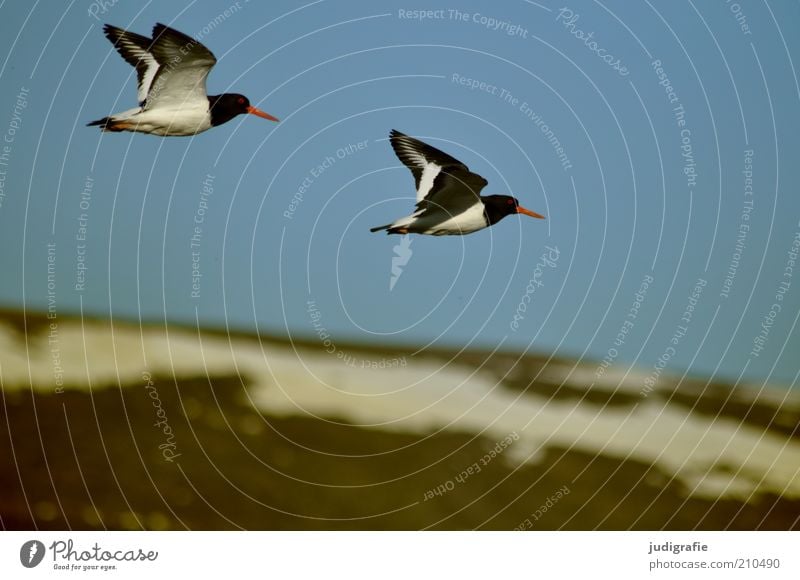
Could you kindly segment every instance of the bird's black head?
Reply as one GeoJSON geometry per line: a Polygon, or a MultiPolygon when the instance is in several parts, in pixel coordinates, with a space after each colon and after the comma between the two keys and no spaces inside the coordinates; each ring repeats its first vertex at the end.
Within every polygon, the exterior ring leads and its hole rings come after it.
{"type": "Polygon", "coordinates": [[[490,195],[481,197],[485,207],[485,214],[490,225],[497,223],[506,216],[519,213],[527,215],[535,218],[544,219],[543,215],[534,212],[522,207],[517,199],[511,196],[505,195],[490,195]]]}
{"type": "Polygon", "coordinates": [[[243,95],[232,93],[228,93],[220,95],[208,97],[210,105],[211,117],[211,122],[212,126],[218,126],[228,121],[241,114],[252,114],[270,120],[278,122],[278,119],[269,114],[254,107],[250,103],[249,99],[243,95]]]}

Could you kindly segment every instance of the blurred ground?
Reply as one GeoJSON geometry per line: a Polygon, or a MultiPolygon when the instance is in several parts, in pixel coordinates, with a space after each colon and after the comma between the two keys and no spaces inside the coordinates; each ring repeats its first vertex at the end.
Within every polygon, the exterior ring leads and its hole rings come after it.
{"type": "MultiPolygon", "coordinates": [[[[797,495],[797,455],[800,412],[796,397],[773,391],[743,397],[730,387],[687,381],[660,389],[650,396],[704,425],[738,425],[735,432],[761,433],[782,451],[769,465],[788,474],[788,479],[772,479],[747,457],[737,464],[723,456],[702,477],[702,494],[692,487],[688,470],[669,471],[669,461],[643,461],[640,453],[592,452],[583,444],[566,445],[564,436],[537,447],[533,460],[518,452],[527,436],[498,450],[499,433],[514,434],[516,429],[486,431],[470,429],[467,423],[442,421],[446,428],[406,427],[404,423],[358,428],[353,417],[330,414],[318,417],[261,402],[253,388],[281,390],[294,379],[256,379],[245,367],[234,373],[205,355],[164,368],[149,358],[147,366],[134,374],[127,366],[111,361],[119,376],[92,370],[101,364],[84,360],[86,381],[74,369],[66,371],[63,388],[39,377],[52,375],[52,357],[25,354],[37,370],[15,368],[27,347],[29,354],[46,343],[47,320],[43,317],[1,312],[2,427],[0,438],[0,519],[3,529],[229,529],[327,530],[350,529],[712,529],[800,530],[800,499],[797,495]],[[169,438],[157,424],[159,407],[170,427],[169,438]],[[783,490],[768,481],[788,481],[783,490]]],[[[636,408],[637,396],[632,390],[600,388],[589,392],[546,371],[573,363],[505,354],[429,352],[418,356],[347,344],[348,351],[364,357],[423,359],[429,364],[476,368],[499,379],[505,397],[534,397],[547,407],[593,409],[598,416],[636,408]]],[[[224,337],[233,349],[266,344],[267,349],[290,347],[275,338],[258,342],[254,336],[224,337]]],[[[322,346],[311,342],[292,347],[322,357],[322,346]]],[[[59,318],[61,341],[66,341],[65,327],[81,322],[59,318]]],[[[338,372],[342,382],[358,370],[344,365],[338,372]]],[[[77,326],[85,334],[95,332],[101,323],[77,326]]],[[[138,325],[121,325],[119,332],[141,333],[138,325]]],[[[221,335],[208,332],[209,345],[221,335]]],[[[65,364],[70,345],[62,344],[65,364]]]]}

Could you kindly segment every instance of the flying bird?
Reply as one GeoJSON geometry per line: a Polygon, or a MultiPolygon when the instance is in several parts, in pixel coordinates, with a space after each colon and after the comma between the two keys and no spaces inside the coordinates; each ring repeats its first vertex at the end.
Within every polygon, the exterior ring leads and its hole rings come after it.
{"type": "Polygon", "coordinates": [[[371,228],[371,232],[385,230],[390,234],[465,235],[488,227],[513,214],[524,214],[534,218],[545,219],[542,215],[522,207],[515,197],[504,195],[479,196],[480,192],[488,183],[483,177],[470,171],[466,165],[447,154],[419,140],[392,129],[390,136],[390,142],[397,156],[415,177],[417,192],[416,212],[386,225],[371,228]]]}
{"type": "Polygon", "coordinates": [[[198,41],[159,22],[154,26],[152,39],[108,24],[104,25],[104,33],[124,59],[136,69],[138,80],[138,107],[88,123],[88,126],[100,126],[103,131],[119,132],[124,131],[139,132],[163,136],[185,136],[194,135],[229,121],[238,115],[247,113],[273,121],[279,121],[275,117],[251,105],[246,96],[232,93],[210,96],[206,93],[206,79],[216,60],[213,54],[198,41]]]}

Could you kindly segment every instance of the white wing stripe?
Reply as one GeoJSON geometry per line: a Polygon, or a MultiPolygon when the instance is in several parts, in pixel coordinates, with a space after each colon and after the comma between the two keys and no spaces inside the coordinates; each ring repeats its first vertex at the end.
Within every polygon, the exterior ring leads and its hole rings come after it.
{"type": "Polygon", "coordinates": [[[128,53],[145,64],[146,69],[139,87],[137,96],[140,104],[146,100],[148,94],[153,80],[160,66],[153,55],[122,35],[118,41],[118,45],[122,47],[128,53]]]}
{"type": "Polygon", "coordinates": [[[422,172],[417,193],[417,202],[422,201],[430,192],[434,184],[436,178],[442,169],[441,166],[431,163],[426,163],[422,172]]]}
{"type": "Polygon", "coordinates": [[[142,102],[146,100],[151,88],[154,79],[159,69],[159,65],[148,52],[148,57],[144,59],[148,64],[145,74],[143,76],[141,84],[138,94],[139,101],[142,102]]]}

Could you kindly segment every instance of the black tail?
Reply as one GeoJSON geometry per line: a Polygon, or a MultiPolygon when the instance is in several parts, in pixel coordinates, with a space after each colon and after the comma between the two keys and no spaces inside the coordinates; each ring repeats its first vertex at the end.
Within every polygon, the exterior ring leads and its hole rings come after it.
{"type": "Polygon", "coordinates": [[[371,232],[375,232],[383,230],[386,230],[387,235],[395,234],[400,235],[405,235],[409,233],[407,226],[396,227],[391,224],[387,224],[387,225],[376,227],[370,229],[371,232]]]}
{"type": "Polygon", "coordinates": [[[99,126],[103,132],[119,132],[123,131],[134,130],[134,125],[125,120],[115,119],[109,116],[89,123],[86,126],[99,126]]]}
{"type": "Polygon", "coordinates": [[[105,129],[111,121],[111,117],[104,117],[104,118],[90,122],[85,126],[101,126],[105,129]]]}

